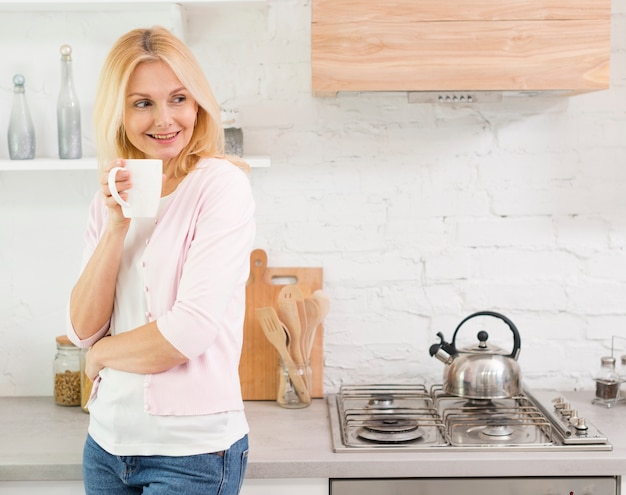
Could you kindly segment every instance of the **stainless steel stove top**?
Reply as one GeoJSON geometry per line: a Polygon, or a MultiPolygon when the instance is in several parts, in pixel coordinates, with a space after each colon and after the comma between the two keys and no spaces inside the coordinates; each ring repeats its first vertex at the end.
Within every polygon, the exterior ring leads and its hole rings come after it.
{"type": "Polygon", "coordinates": [[[522,395],[512,398],[488,400],[465,399],[445,394],[441,386],[407,385],[383,384],[379,385],[343,385],[339,393],[328,396],[334,452],[377,451],[418,451],[432,449],[476,450],[495,449],[506,451],[513,449],[530,451],[541,450],[613,450],[607,438],[592,425],[576,414],[562,397],[547,396],[543,393],[533,394],[526,390],[522,395]]]}

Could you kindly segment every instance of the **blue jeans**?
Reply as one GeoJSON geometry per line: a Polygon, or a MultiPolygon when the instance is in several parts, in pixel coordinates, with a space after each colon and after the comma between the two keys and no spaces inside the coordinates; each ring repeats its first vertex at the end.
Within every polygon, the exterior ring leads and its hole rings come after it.
{"type": "Polygon", "coordinates": [[[248,459],[248,435],[244,436],[227,450],[219,452],[187,456],[118,456],[110,454],[103,449],[88,434],[83,454],[83,473],[86,495],[168,495],[172,494],[189,495],[238,495],[243,481],[248,459]]]}

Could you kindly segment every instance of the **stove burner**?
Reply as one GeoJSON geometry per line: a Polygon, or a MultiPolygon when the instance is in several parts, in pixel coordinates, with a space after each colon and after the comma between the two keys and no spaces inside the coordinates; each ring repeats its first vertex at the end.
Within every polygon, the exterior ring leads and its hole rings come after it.
{"type": "Polygon", "coordinates": [[[394,404],[394,399],[392,395],[380,394],[374,394],[368,402],[368,407],[390,407],[394,404]]]}
{"type": "Polygon", "coordinates": [[[358,429],[357,435],[364,439],[379,443],[397,443],[408,442],[416,440],[423,436],[423,432],[415,421],[405,418],[388,418],[390,419],[375,420],[358,429]]]}
{"type": "Polygon", "coordinates": [[[490,399],[468,399],[462,407],[467,408],[479,408],[483,409],[492,410],[496,408],[496,404],[490,399]]]}
{"type": "Polygon", "coordinates": [[[372,431],[396,433],[414,430],[418,426],[416,422],[406,418],[385,418],[377,420],[365,426],[372,431]]]}
{"type": "Polygon", "coordinates": [[[514,433],[514,429],[509,426],[505,425],[487,425],[483,430],[483,434],[487,436],[501,437],[506,436],[510,436],[514,433]]]}
{"type": "Polygon", "coordinates": [[[467,428],[465,434],[471,439],[477,440],[486,444],[502,444],[523,443],[529,439],[529,432],[511,425],[488,425],[478,425],[467,428]]]}

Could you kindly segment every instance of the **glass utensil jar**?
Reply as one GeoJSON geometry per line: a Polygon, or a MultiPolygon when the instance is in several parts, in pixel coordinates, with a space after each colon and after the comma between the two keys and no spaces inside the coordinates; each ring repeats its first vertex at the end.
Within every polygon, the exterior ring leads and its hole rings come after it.
{"type": "Polygon", "coordinates": [[[304,408],[310,405],[311,401],[311,391],[312,375],[310,363],[293,363],[287,364],[279,359],[278,368],[278,388],[276,401],[281,407],[288,408],[304,408]]]}
{"type": "Polygon", "coordinates": [[[80,369],[80,349],[73,344],[64,334],[56,338],[57,351],[53,362],[54,384],[54,399],[56,404],[63,406],[79,406],[81,402],[80,369]]]}

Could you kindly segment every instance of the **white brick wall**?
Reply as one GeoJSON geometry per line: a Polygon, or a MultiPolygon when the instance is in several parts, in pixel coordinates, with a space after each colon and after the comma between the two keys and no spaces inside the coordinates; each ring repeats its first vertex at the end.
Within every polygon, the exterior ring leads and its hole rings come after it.
{"type": "MultiPolygon", "coordinates": [[[[507,98],[501,102],[459,107],[408,103],[405,93],[342,94],[335,98],[315,98],[310,93],[309,42],[310,4],[304,0],[268,0],[267,4],[195,8],[187,20],[187,38],[205,68],[224,107],[238,108],[248,153],[271,155],[272,168],[253,170],[251,177],[258,205],[258,247],[266,250],[272,266],[322,266],[332,305],[325,329],[325,390],[334,391],[341,382],[439,380],[444,366],[427,354],[439,330],[449,339],[458,323],[471,312],[484,309],[500,311],[516,322],[522,336],[521,369],[527,383],[534,387],[593,388],[592,378],[601,356],[610,352],[611,335],[626,336],[626,11],[625,2],[613,1],[611,90],[572,97],[507,98]]],[[[87,204],[94,190],[92,172],[0,173],[0,395],[50,394],[54,336],[63,332],[64,305],[76,274],[87,204]]],[[[92,149],[90,127],[95,77],[111,41],[131,27],[160,23],[173,27],[170,9],[162,12],[89,15],[57,13],[2,14],[0,77],[0,129],[6,129],[11,99],[11,77],[17,71],[26,74],[29,103],[37,126],[39,155],[55,154],[54,108],[58,89],[58,47],[65,42],[74,46],[76,83],[81,94],[87,154],[92,149]]],[[[495,339],[502,347],[511,347],[506,331],[495,339]]],[[[616,355],[626,354],[626,341],[617,341],[616,355]]],[[[7,157],[6,141],[0,138],[0,157],[7,157]]]]}

